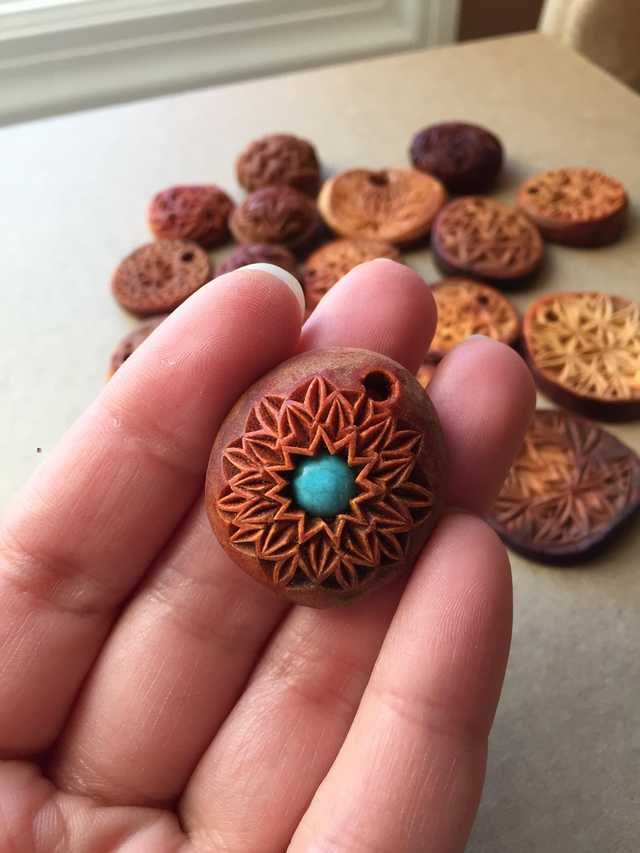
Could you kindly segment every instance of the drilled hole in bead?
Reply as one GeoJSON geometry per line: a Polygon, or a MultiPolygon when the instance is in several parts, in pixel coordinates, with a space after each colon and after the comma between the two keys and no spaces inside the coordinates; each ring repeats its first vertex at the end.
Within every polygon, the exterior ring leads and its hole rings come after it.
{"type": "Polygon", "coordinates": [[[194,258],[194,253],[190,251],[186,251],[188,252],[183,252],[181,256],[181,261],[185,262],[186,263],[191,262],[194,258]]]}
{"type": "Polygon", "coordinates": [[[362,383],[369,397],[374,400],[379,401],[383,401],[389,399],[393,394],[393,383],[391,378],[385,373],[381,371],[372,371],[363,378],[362,383]]]}
{"type": "Polygon", "coordinates": [[[373,185],[377,187],[383,187],[387,186],[389,182],[388,175],[384,172],[371,173],[369,177],[369,182],[373,185]]]}

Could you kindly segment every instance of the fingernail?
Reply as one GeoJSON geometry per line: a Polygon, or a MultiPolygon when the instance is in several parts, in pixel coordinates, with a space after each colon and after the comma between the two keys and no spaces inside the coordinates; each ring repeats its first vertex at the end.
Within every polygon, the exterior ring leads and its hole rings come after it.
{"type": "Polygon", "coordinates": [[[301,285],[294,275],[288,271],[274,264],[268,263],[253,263],[244,267],[244,269],[261,271],[274,276],[284,283],[291,291],[295,296],[299,306],[301,318],[304,316],[305,306],[305,300],[303,291],[301,285]]]}

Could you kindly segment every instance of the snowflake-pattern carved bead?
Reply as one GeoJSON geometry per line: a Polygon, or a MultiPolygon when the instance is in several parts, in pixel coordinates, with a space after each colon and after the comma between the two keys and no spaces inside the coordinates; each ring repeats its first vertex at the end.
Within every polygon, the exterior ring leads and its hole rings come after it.
{"type": "Polygon", "coordinates": [[[524,326],[526,346],[534,370],[545,380],[578,398],[589,398],[604,403],[636,405],[640,403],[640,305],[625,298],[594,292],[567,293],[550,294],[534,303],[527,312],[524,326]]]}
{"type": "Polygon", "coordinates": [[[573,417],[566,412],[550,410],[537,410],[526,434],[524,443],[511,469],[490,515],[490,520],[510,544],[526,553],[545,559],[576,557],[588,552],[601,542],[640,505],[640,460],[632,451],[614,437],[589,421],[573,417]]]}
{"type": "Polygon", "coordinates": [[[222,461],[227,482],[217,499],[217,509],[230,530],[230,541],[236,549],[256,557],[275,586],[324,585],[346,589],[356,587],[367,569],[401,560],[406,552],[407,534],[425,521],[433,508],[433,495],[427,479],[415,469],[424,435],[397,419],[365,392],[342,391],[322,376],[318,375],[288,398],[268,394],[252,407],[244,433],[224,450],[222,461]],[[357,491],[346,510],[331,518],[314,518],[296,506],[289,491],[289,480],[298,460],[324,452],[339,454],[355,472],[357,491]]]}

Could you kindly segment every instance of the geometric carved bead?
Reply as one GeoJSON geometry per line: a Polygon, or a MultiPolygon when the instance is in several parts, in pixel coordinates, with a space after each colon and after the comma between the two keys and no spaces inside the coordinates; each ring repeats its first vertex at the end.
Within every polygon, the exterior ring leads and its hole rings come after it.
{"type": "Polygon", "coordinates": [[[563,292],[545,295],[531,304],[525,314],[523,331],[526,354],[535,379],[541,390],[560,405],[586,416],[601,420],[622,421],[640,418],[640,303],[618,296],[595,292],[563,292]]]}
{"type": "Polygon", "coordinates": [[[585,557],[609,539],[640,507],[640,458],[614,436],[594,424],[563,411],[538,409],[535,413],[526,434],[523,445],[515,460],[488,519],[507,544],[527,556],[546,562],[560,564],[585,557]]]}
{"type": "Polygon", "coordinates": [[[413,375],[389,358],[364,350],[333,348],[300,354],[266,375],[240,398],[220,428],[210,457],[206,488],[206,505],[211,524],[220,542],[239,567],[292,602],[320,608],[355,597],[409,571],[442,511],[446,483],[444,442],[435,409],[413,375]],[[326,456],[337,456],[352,472],[354,488],[348,503],[332,516],[315,516],[296,504],[291,481],[303,461],[326,456]]]}

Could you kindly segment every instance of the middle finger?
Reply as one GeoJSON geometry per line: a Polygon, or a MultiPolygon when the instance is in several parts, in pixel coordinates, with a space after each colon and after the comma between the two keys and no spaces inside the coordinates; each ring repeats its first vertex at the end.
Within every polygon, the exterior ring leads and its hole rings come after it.
{"type": "MultiPolygon", "coordinates": [[[[60,787],[80,793],[97,795],[109,802],[147,804],[167,801],[178,794],[241,691],[266,640],[287,609],[280,601],[233,566],[211,533],[201,502],[186,519],[178,535],[161,557],[148,581],[123,613],[89,679],[60,744],[52,770],[60,787]]],[[[389,261],[374,261],[353,271],[325,298],[304,330],[300,347],[306,349],[339,344],[374,349],[415,370],[433,333],[435,314],[432,296],[420,277],[408,268],[389,261]]]]}

